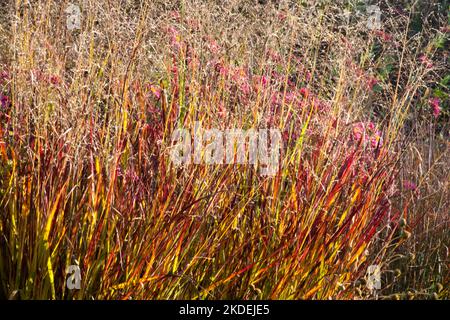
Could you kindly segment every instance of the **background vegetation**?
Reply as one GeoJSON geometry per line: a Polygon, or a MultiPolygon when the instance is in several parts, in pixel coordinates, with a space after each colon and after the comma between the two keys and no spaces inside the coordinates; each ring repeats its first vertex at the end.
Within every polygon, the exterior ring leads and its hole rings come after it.
{"type": "Polygon", "coordinates": [[[449,110],[448,1],[234,1],[134,1],[82,0],[73,2],[81,7],[81,28],[68,31],[66,17],[67,1],[2,1],[0,8],[0,297],[7,299],[445,299],[449,298],[449,110]],[[217,166],[191,165],[177,168],[170,162],[171,134],[179,125],[190,129],[197,120],[206,128],[277,128],[282,131],[284,145],[279,175],[264,178],[251,166],[217,166]],[[368,291],[364,276],[369,265],[381,266],[382,289],[368,291]],[[82,276],[81,290],[67,290],[65,270],[68,265],[79,265],[82,276]],[[377,5],[382,11],[380,28],[370,28],[368,5],[377,5]]]}

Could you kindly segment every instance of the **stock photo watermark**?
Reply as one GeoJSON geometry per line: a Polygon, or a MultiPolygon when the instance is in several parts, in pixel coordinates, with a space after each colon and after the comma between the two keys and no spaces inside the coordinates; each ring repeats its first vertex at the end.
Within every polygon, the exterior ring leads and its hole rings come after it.
{"type": "Polygon", "coordinates": [[[170,156],[173,163],[177,166],[192,164],[222,165],[226,164],[230,165],[235,164],[249,164],[259,169],[259,173],[263,176],[275,176],[279,169],[280,155],[282,147],[282,136],[280,130],[276,129],[250,129],[246,130],[238,129],[221,130],[217,129],[203,129],[200,122],[195,122],[193,133],[188,129],[180,128],[175,130],[172,135],[172,148],[170,156]]]}
{"type": "Polygon", "coordinates": [[[63,11],[67,14],[66,20],[66,24],[67,28],[69,31],[80,30],[81,28],[81,10],[79,6],[75,4],[69,4],[65,10],[63,11]]]}
{"type": "Polygon", "coordinates": [[[79,290],[81,287],[81,271],[79,266],[77,265],[71,265],[66,268],[66,277],[67,275],[66,285],[69,290],[79,290]]]}
{"type": "Polygon", "coordinates": [[[381,289],[381,270],[380,266],[376,265],[370,265],[367,270],[366,275],[366,285],[367,289],[373,292],[381,289]]]}
{"type": "Polygon", "coordinates": [[[381,29],[382,25],[381,19],[382,13],[380,7],[376,5],[369,5],[366,10],[366,11],[368,15],[367,28],[371,30],[377,30],[381,29]]]}

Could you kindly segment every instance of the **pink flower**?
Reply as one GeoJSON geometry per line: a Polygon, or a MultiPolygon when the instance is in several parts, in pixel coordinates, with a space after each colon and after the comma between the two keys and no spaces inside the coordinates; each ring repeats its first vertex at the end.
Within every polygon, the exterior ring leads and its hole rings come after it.
{"type": "Polygon", "coordinates": [[[160,99],[161,95],[161,90],[162,92],[161,88],[157,87],[153,85],[150,85],[150,90],[157,99],[160,99]]]}
{"type": "Polygon", "coordinates": [[[364,123],[360,122],[358,123],[356,123],[353,128],[353,136],[355,140],[360,141],[363,137],[365,134],[365,128],[364,123]]]}
{"type": "Polygon", "coordinates": [[[4,109],[5,108],[9,107],[10,103],[10,101],[9,97],[4,95],[0,94],[0,99],[1,105],[4,109]]]}
{"type": "Polygon", "coordinates": [[[181,20],[181,16],[179,12],[180,11],[174,11],[176,10],[170,12],[171,19],[172,18],[178,22],[181,20]]]}
{"type": "Polygon", "coordinates": [[[243,82],[247,81],[248,77],[246,72],[244,68],[236,68],[234,71],[233,77],[233,81],[238,82],[243,82]]]}
{"type": "Polygon", "coordinates": [[[221,62],[217,62],[215,65],[215,69],[217,73],[218,71],[220,75],[224,77],[227,77],[229,73],[229,69],[221,62]]]}
{"type": "Polygon", "coordinates": [[[404,189],[410,191],[415,191],[417,188],[417,184],[409,180],[405,180],[403,184],[404,189]]]}
{"type": "Polygon", "coordinates": [[[220,48],[219,44],[213,39],[210,39],[209,43],[208,44],[208,49],[209,49],[211,53],[216,54],[219,52],[220,48]]]}
{"type": "Polygon", "coordinates": [[[365,123],[360,122],[353,125],[353,139],[357,141],[362,141],[366,145],[374,149],[379,147],[383,145],[383,140],[381,131],[377,130],[376,125],[372,122],[365,123]]]}
{"type": "Polygon", "coordinates": [[[262,88],[266,88],[268,83],[268,80],[266,76],[254,76],[252,80],[253,80],[253,86],[255,91],[257,91],[260,87],[262,88]]]}
{"type": "Polygon", "coordinates": [[[171,71],[174,76],[176,76],[178,73],[178,66],[174,63],[171,68],[171,71]]]}
{"type": "Polygon", "coordinates": [[[223,66],[222,65],[219,69],[220,74],[225,77],[229,74],[229,69],[223,66]]]}
{"type": "Polygon", "coordinates": [[[311,72],[310,71],[306,71],[306,76],[305,74],[306,78],[306,81],[309,82],[311,80],[312,76],[311,72]]]}
{"type": "Polygon", "coordinates": [[[431,60],[425,55],[421,55],[419,58],[419,60],[425,67],[429,69],[433,67],[433,64],[431,60]]]}
{"type": "Polygon", "coordinates": [[[279,20],[284,21],[287,17],[288,16],[284,13],[283,12],[279,12],[277,15],[279,20]]]}
{"type": "Polygon", "coordinates": [[[368,83],[367,84],[370,90],[374,90],[372,89],[378,84],[378,80],[374,77],[371,77],[368,81],[368,83]]]}
{"type": "Polygon", "coordinates": [[[219,104],[219,115],[221,118],[225,118],[227,117],[228,113],[222,100],[219,104]]]}
{"type": "Polygon", "coordinates": [[[384,41],[386,42],[390,42],[392,40],[392,36],[389,34],[381,30],[377,30],[375,33],[376,35],[384,41]]]}
{"type": "Polygon", "coordinates": [[[198,30],[200,26],[200,24],[198,20],[194,19],[187,19],[187,24],[190,28],[194,30],[198,30]]]}
{"type": "Polygon", "coordinates": [[[261,78],[261,82],[264,87],[267,85],[268,81],[266,76],[262,76],[261,78]]]}
{"type": "Polygon", "coordinates": [[[441,110],[440,103],[440,99],[438,98],[431,98],[429,102],[432,109],[433,114],[435,118],[439,117],[441,110]]]}
{"type": "Polygon", "coordinates": [[[250,92],[251,88],[250,87],[249,81],[249,77],[245,69],[243,68],[239,68],[235,69],[233,74],[232,77],[233,82],[235,82],[241,91],[242,92],[247,96],[250,92]]]}
{"type": "Polygon", "coordinates": [[[272,94],[271,99],[271,104],[275,106],[279,106],[281,105],[280,100],[279,94],[275,92],[275,93],[272,94]]]}
{"type": "Polygon", "coordinates": [[[171,43],[174,48],[178,50],[181,46],[181,38],[179,32],[174,27],[170,27],[169,26],[168,31],[171,36],[171,43]]]}
{"type": "Polygon", "coordinates": [[[9,79],[9,73],[7,71],[3,71],[1,72],[0,73],[0,84],[4,84],[2,83],[9,79]]]}
{"type": "Polygon", "coordinates": [[[250,94],[251,89],[249,84],[247,83],[249,82],[243,82],[242,84],[241,82],[240,88],[241,92],[242,92],[246,95],[250,94]]]}
{"type": "Polygon", "coordinates": [[[56,75],[51,75],[49,79],[50,83],[54,85],[59,85],[61,83],[61,79],[56,75]]]}
{"type": "Polygon", "coordinates": [[[292,104],[292,103],[296,102],[297,98],[295,94],[296,93],[291,92],[287,92],[285,98],[286,103],[288,104],[292,104]]]}
{"type": "Polygon", "coordinates": [[[300,88],[300,94],[304,97],[306,98],[307,97],[311,94],[310,93],[308,89],[304,87],[300,88]]]}
{"type": "Polygon", "coordinates": [[[372,148],[376,148],[380,146],[381,147],[383,143],[383,138],[381,136],[380,132],[378,132],[372,137],[371,138],[371,144],[372,148]]]}
{"type": "Polygon", "coordinates": [[[272,62],[279,62],[281,60],[281,56],[277,53],[274,51],[270,49],[269,49],[267,53],[267,54],[269,58],[272,62]]]}
{"type": "Polygon", "coordinates": [[[329,103],[323,100],[316,98],[314,98],[314,105],[316,105],[319,111],[324,112],[325,112],[330,109],[330,107],[329,103]]]}

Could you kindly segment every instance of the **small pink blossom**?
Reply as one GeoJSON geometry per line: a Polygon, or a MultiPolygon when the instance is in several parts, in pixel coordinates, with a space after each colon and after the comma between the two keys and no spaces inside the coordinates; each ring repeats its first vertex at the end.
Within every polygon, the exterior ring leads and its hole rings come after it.
{"type": "Polygon", "coordinates": [[[200,26],[200,24],[198,20],[194,19],[187,19],[187,24],[190,28],[194,30],[198,30],[200,26]]]}
{"type": "Polygon", "coordinates": [[[267,85],[268,81],[267,77],[266,76],[262,76],[261,78],[261,82],[264,87],[267,85]]]}
{"type": "Polygon", "coordinates": [[[59,76],[55,75],[51,75],[49,78],[49,82],[54,85],[55,85],[55,86],[60,84],[61,82],[61,78],[60,80],[59,76]]]}
{"type": "Polygon", "coordinates": [[[301,95],[305,98],[306,98],[310,95],[310,91],[307,88],[303,87],[299,89],[299,91],[301,95]]]}
{"type": "Polygon", "coordinates": [[[244,68],[236,68],[233,75],[233,80],[237,82],[243,82],[248,80],[248,77],[246,72],[244,68]]]}
{"type": "Polygon", "coordinates": [[[2,84],[7,80],[9,79],[9,74],[8,72],[4,70],[5,71],[1,71],[0,74],[0,84],[2,84]]]}
{"type": "Polygon", "coordinates": [[[249,84],[247,83],[249,82],[243,82],[242,84],[241,82],[240,88],[241,92],[242,92],[246,95],[250,94],[251,89],[249,84]]]}
{"type": "Polygon", "coordinates": [[[172,18],[178,22],[181,21],[181,16],[179,12],[180,11],[171,11],[170,14],[171,18],[172,18]]]}
{"type": "Polygon", "coordinates": [[[0,99],[1,105],[4,109],[5,108],[9,107],[10,103],[10,101],[9,97],[4,95],[0,94],[0,99]]]}
{"type": "Polygon", "coordinates": [[[353,136],[356,141],[360,141],[363,137],[365,134],[365,130],[364,123],[360,122],[358,123],[356,123],[353,128],[353,136]]]}
{"type": "Polygon", "coordinates": [[[161,88],[158,87],[153,85],[150,85],[150,90],[154,96],[158,99],[160,99],[161,95],[161,90],[162,92],[161,88]]]}
{"type": "Polygon", "coordinates": [[[421,55],[419,58],[419,60],[425,67],[429,69],[433,67],[433,64],[431,60],[425,55],[421,55]]]}
{"type": "Polygon", "coordinates": [[[388,42],[392,41],[393,38],[392,35],[389,34],[381,30],[377,30],[375,33],[379,38],[386,42],[388,42]]]}
{"type": "Polygon", "coordinates": [[[373,90],[376,85],[378,85],[379,82],[378,81],[375,77],[370,77],[367,84],[370,90],[373,90]]]}
{"type": "Polygon", "coordinates": [[[372,122],[365,123],[360,122],[353,125],[353,139],[356,141],[361,141],[366,145],[370,146],[374,149],[379,147],[383,145],[383,140],[381,131],[376,129],[376,125],[372,122]]]}
{"type": "Polygon", "coordinates": [[[219,104],[219,116],[223,119],[227,117],[228,115],[227,109],[226,109],[223,101],[222,100],[219,104]]]}
{"type": "Polygon", "coordinates": [[[312,76],[312,75],[310,71],[306,71],[305,78],[306,76],[306,81],[309,82],[311,80],[312,76]]]}
{"type": "Polygon", "coordinates": [[[267,87],[268,81],[267,77],[265,76],[254,76],[253,81],[255,91],[256,90],[260,87],[265,88],[267,87]]]}
{"type": "Polygon", "coordinates": [[[435,118],[438,118],[440,114],[441,110],[440,103],[440,99],[438,98],[434,98],[430,99],[429,103],[432,109],[433,114],[435,118]]]}
{"type": "Polygon", "coordinates": [[[277,15],[279,20],[284,21],[287,17],[287,15],[283,12],[279,12],[277,15]]]}
{"type": "Polygon", "coordinates": [[[222,62],[216,62],[214,67],[216,72],[219,72],[220,75],[224,77],[227,77],[229,73],[229,68],[225,66],[222,62]]]}
{"type": "Polygon", "coordinates": [[[270,60],[274,62],[279,62],[281,60],[281,56],[277,53],[274,51],[270,49],[269,49],[267,53],[270,60]]]}
{"type": "Polygon", "coordinates": [[[208,44],[208,49],[209,49],[211,53],[216,54],[219,52],[220,48],[219,44],[213,39],[211,39],[208,44]]]}
{"type": "Polygon", "coordinates": [[[371,144],[372,148],[376,148],[380,146],[382,146],[383,142],[383,138],[382,138],[380,133],[378,132],[373,136],[371,138],[371,144]]]}
{"type": "Polygon", "coordinates": [[[296,97],[295,93],[291,92],[287,92],[285,98],[285,100],[287,104],[290,104],[294,103],[297,99],[297,95],[296,97]]]}
{"type": "Polygon", "coordinates": [[[279,94],[275,92],[275,93],[272,94],[271,99],[271,104],[275,106],[279,106],[281,105],[280,100],[279,94]]]}
{"type": "Polygon", "coordinates": [[[181,38],[179,32],[173,27],[169,27],[168,30],[169,35],[170,33],[171,39],[171,43],[174,48],[178,50],[181,46],[181,38]]]}
{"type": "Polygon", "coordinates": [[[405,190],[411,191],[415,191],[417,188],[417,184],[409,180],[406,180],[403,182],[403,186],[405,190]]]}

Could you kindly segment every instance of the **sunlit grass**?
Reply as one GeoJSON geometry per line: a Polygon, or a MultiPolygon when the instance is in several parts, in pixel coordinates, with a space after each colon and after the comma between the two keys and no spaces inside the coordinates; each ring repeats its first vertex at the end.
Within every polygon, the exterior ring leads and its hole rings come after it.
{"type": "MultiPolygon", "coordinates": [[[[348,27],[348,40],[335,36],[327,19],[334,8],[330,6],[311,15],[301,8],[295,13],[315,20],[316,26],[306,26],[291,10],[270,9],[265,32],[251,45],[252,33],[263,32],[255,25],[253,31],[224,29],[221,37],[214,27],[223,22],[205,14],[213,9],[190,1],[179,10],[169,10],[160,3],[125,6],[87,1],[84,5],[82,30],[67,31],[64,19],[58,18],[65,7],[52,1],[40,2],[33,8],[16,1],[15,19],[11,27],[9,55],[13,62],[7,65],[1,87],[8,99],[1,112],[0,139],[0,247],[0,295],[6,298],[39,299],[343,299],[373,296],[355,289],[355,281],[363,277],[368,266],[376,263],[391,268],[387,261],[409,238],[405,225],[411,223],[415,197],[399,199],[405,155],[400,147],[412,107],[411,98],[420,93],[430,70],[414,63],[416,54],[407,50],[406,35],[399,31],[397,49],[401,57],[395,68],[399,76],[384,80],[374,89],[373,74],[383,59],[373,61],[367,48],[378,43],[377,34],[369,34],[366,41],[348,27]],[[198,165],[174,166],[170,159],[171,137],[177,126],[192,129],[198,120],[204,128],[277,128],[284,134],[280,170],[275,177],[262,177],[252,165],[198,165]],[[70,265],[79,265],[82,276],[81,290],[67,290],[65,269],[70,265]],[[384,108],[370,114],[373,101],[380,99],[384,108]],[[335,46],[325,55],[321,36],[335,46]],[[386,93],[380,98],[375,91],[381,88],[386,93]]],[[[436,284],[424,297],[436,292],[448,295],[448,288],[439,290],[436,284]]],[[[445,270],[437,271],[441,282],[447,281],[445,270]]],[[[239,14],[254,12],[245,6],[239,14]]]]}

